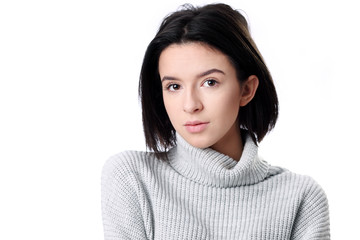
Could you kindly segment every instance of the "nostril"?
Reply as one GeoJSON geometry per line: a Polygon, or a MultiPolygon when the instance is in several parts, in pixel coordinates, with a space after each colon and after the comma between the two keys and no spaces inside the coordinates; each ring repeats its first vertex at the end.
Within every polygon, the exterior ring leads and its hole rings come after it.
{"type": "Polygon", "coordinates": [[[184,111],[190,113],[198,112],[201,111],[202,107],[202,105],[200,104],[195,104],[197,105],[192,105],[184,106],[184,111]]]}
{"type": "Polygon", "coordinates": [[[194,90],[192,91],[188,91],[184,96],[183,108],[185,112],[192,113],[199,112],[203,108],[202,103],[200,99],[198,94],[194,90]]]}

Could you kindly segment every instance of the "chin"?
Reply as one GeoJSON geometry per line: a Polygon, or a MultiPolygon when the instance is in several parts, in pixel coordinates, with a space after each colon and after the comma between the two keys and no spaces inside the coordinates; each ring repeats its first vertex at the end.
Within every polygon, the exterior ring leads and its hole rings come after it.
{"type": "Polygon", "coordinates": [[[184,137],[183,137],[188,143],[194,147],[199,148],[207,148],[212,146],[213,144],[209,139],[209,137],[203,136],[186,136],[184,137]]]}
{"type": "Polygon", "coordinates": [[[190,143],[193,147],[200,148],[202,149],[210,147],[210,145],[209,144],[193,143],[195,144],[190,143]]]}

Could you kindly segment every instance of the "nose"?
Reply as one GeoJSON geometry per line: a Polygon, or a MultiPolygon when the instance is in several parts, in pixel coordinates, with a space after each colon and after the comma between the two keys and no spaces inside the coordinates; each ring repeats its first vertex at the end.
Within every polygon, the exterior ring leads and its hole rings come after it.
{"type": "Polygon", "coordinates": [[[203,109],[203,105],[196,91],[189,91],[185,94],[183,106],[184,112],[191,113],[193,113],[201,111],[203,109]]]}

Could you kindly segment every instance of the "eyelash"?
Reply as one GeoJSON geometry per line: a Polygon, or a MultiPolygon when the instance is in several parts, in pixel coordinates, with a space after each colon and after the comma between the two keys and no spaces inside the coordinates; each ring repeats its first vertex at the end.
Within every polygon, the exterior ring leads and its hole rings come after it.
{"type": "Polygon", "coordinates": [[[214,85],[210,86],[206,86],[209,87],[214,87],[218,85],[220,83],[214,79],[207,79],[207,81],[206,79],[202,85],[206,84],[204,83],[209,83],[210,81],[214,82],[214,85]]]}
{"type": "MultiPolygon", "coordinates": [[[[169,83],[169,84],[165,86],[165,89],[171,92],[174,92],[178,90],[180,87],[181,89],[181,85],[176,83],[169,83]],[[173,88],[175,85],[178,89],[173,89],[173,88]]],[[[209,84],[210,81],[213,82],[214,85],[209,85],[204,87],[215,87],[220,83],[214,79],[208,79],[206,80],[202,83],[202,87],[203,86],[207,83],[209,84]]]]}
{"type": "Polygon", "coordinates": [[[165,89],[172,92],[177,91],[175,90],[171,90],[171,88],[175,87],[173,86],[178,86],[179,88],[182,87],[178,84],[174,83],[168,83],[170,84],[166,85],[165,89]]]}

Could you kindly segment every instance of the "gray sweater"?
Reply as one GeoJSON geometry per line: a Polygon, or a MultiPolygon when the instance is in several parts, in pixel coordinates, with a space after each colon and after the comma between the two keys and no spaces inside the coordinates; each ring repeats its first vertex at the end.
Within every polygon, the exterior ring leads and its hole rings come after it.
{"type": "Polygon", "coordinates": [[[187,143],[181,136],[177,134],[177,145],[168,152],[169,161],[163,161],[155,158],[153,153],[130,151],[124,152],[114,156],[107,161],[103,169],[102,180],[102,208],[105,240],[136,239],[162,239],[166,240],[179,239],[277,239],[330,239],[328,203],[325,193],[317,183],[310,177],[295,174],[282,168],[272,166],[259,158],[257,152],[257,147],[248,136],[240,161],[236,161],[229,157],[211,149],[202,149],[196,148],[187,143]]]}

